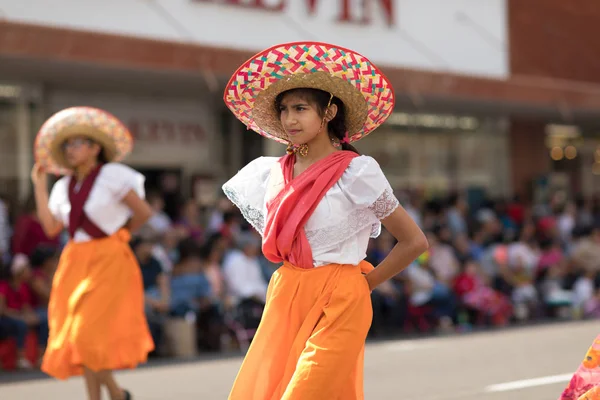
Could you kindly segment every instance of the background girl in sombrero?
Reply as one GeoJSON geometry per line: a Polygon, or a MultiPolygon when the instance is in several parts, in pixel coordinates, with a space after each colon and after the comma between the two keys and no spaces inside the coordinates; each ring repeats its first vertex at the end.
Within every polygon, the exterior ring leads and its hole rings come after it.
{"type": "Polygon", "coordinates": [[[130,399],[131,395],[116,384],[111,371],[116,369],[131,368],[147,360],[147,355],[154,347],[144,314],[142,277],[138,264],[129,247],[130,231],[139,228],[151,215],[150,207],[144,200],[144,177],[127,166],[117,163],[131,151],[132,139],[126,128],[113,116],[101,110],[84,107],[76,107],[61,111],[49,119],[40,130],[35,143],[36,164],[32,171],[38,213],[45,232],[51,237],[59,234],[64,228],[68,229],[70,240],[63,252],[54,278],[48,307],[50,335],[42,366],[43,371],[61,380],[76,375],[84,375],[90,400],[100,399],[101,387],[106,385],[112,400],[130,399]],[[68,174],[56,182],[48,196],[47,172],[68,174]]]}
{"type": "Polygon", "coordinates": [[[262,157],[251,162],[223,186],[224,191],[263,237],[263,252],[270,261],[284,263],[272,277],[262,321],[237,377],[229,398],[233,400],[336,400],[363,399],[363,362],[364,344],[372,319],[370,291],[403,269],[428,247],[425,236],[400,205],[379,166],[373,158],[359,155],[350,144],[371,132],[385,120],[393,110],[394,98],[390,83],[368,59],[350,50],[322,43],[292,43],[273,47],[258,54],[242,65],[232,77],[225,91],[225,102],[234,114],[251,129],[269,138],[288,144],[288,154],[282,158],[262,157]],[[387,257],[376,269],[364,260],[369,239],[379,234],[382,223],[399,242],[387,257]]]}

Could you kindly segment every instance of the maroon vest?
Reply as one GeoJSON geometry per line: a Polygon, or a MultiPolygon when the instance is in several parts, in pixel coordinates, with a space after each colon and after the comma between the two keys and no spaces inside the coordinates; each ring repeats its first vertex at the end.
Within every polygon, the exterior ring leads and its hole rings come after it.
{"type": "Polygon", "coordinates": [[[76,181],[75,177],[71,177],[68,189],[68,194],[71,207],[69,218],[69,233],[71,238],[74,237],[76,230],[80,228],[93,238],[96,239],[107,237],[108,235],[89,219],[85,213],[84,206],[88,198],[98,175],[102,167],[102,164],[98,164],[86,177],[81,185],[79,191],[75,191],[76,181]]]}

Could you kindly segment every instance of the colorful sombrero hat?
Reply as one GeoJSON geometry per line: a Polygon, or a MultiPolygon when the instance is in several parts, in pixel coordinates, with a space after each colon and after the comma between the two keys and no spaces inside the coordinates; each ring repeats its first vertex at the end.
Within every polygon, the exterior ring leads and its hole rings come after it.
{"type": "Polygon", "coordinates": [[[116,117],[105,111],[90,107],[71,107],[58,112],[48,119],[41,128],[37,135],[34,147],[35,159],[48,172],[58,174],[69,174],[70,172],[61,147],[62,143],[71,136],[87,136],[102,146],[108,162],[119,162],[131,152],[133,144],[133,140],[129,130],[116,117]]]}
{"type": "Polygon", "coordinates": [[[232,76],[225,90],[224,100],[229,109],[249,128],[264,136],[282,143],[287,143],[286,136],[275,108],[275,99],[282,92],[297,88],[314,88],[326,91],[341,99],[345,106],[346,124],[351,142],[361,139],[383,123],[392,112],[394,107],[394,92],[389,80],[365,57],[351,50],[325,43],[311,42],[295,42],[275,46],[258,53],[242,65],[232,76]]]}

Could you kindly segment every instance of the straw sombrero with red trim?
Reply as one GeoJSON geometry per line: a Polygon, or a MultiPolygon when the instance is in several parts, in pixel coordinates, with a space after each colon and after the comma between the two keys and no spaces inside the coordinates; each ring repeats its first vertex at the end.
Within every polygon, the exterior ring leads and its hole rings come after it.
{"type": "Polygon", "coordinates": [[[119,120],[108,112],[93,107],[71,107],[58,112],[48,119],[40,129],[37,135],[34,147],[35,160],[48,172],[60,175],[71,174],[70,169],[63,154],[62,145],[64,141],[71,137],[78,136],[88,137],[102,146],[107,162],[119,162],[131,152],[133,145],[133,139],[127,127],[119,120]]]}
{"type": "Polygon", "coordinates": [[[349,139],[352,143],[364,137],[384,122],[392,112],[394,107],[394,92],[389,80],[365,57],[351,50],[326,43],[312,42],[295,42],[275,46],[258,53],[247,61],[234,73],[226,87],[224,95],[225,103],[238,119],[251,129],[266,137],[282,143],[288,143],[275,106],[275,99],[282,92],[297,88],[312,88],[327,91],[340,99],[344,105],[349,139]]]}

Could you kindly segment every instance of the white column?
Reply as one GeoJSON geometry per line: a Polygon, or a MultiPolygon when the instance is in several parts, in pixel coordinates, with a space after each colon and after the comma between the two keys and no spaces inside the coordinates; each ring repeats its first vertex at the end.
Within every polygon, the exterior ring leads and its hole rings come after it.
{"type": "Polygon", "coordinates": [[[16,116],[16,127],[17,141],[16,139],[17,147],[17,168],[18,190],[19,199],[24,202],[30,194],[30,173],[33,163],[33,146],[32,133],[30,132],[31,122],[31,117],[29,108],[23,92],[17,100],[15,118],[16,116]]]}

